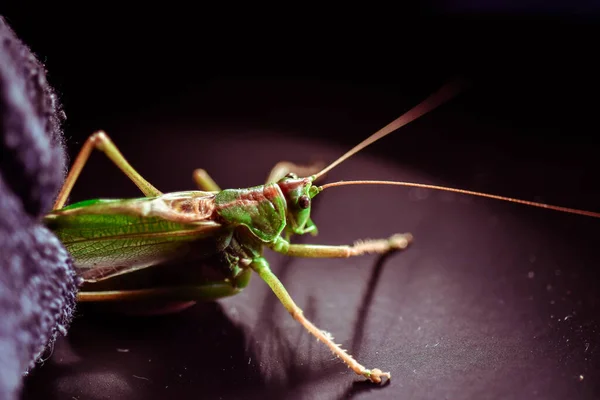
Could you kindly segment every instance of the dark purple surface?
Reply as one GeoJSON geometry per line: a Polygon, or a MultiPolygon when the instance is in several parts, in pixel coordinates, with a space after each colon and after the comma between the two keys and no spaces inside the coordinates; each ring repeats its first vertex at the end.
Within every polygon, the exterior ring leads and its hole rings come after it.
{"type": "MultiPolygon", "coordinates": [[[[206,394],[207,398],[272,397],[299,398],[342,398],[351,394],[359,398],[593,398],[598,394],[597,327],[597,282],[595,242],[585,235],[599,222],[593,219],[438,193],[392,188],[335,188],[316,197],[314,216],[321,235],[303,242],[342,244],[364,237],[384,237],[395,232],[413,232],[416,242],[408,251],[384,258],[364,257],[345,260],[287,259],[269,252],[268,259],[298,304],[318,326],[329,331],[365,365],[392,370],[392,384],[381,388],[364,384],[293,321],[257,276],[243,294],[207,306],[195,307],[178,315],[144,319],[100,316],[88,308],[80,308],[81,317],[75,321],[68,339],[58,343],[51,359],[28,380],[26,398],[102,398],[109,393],[115,398],[191,398],[206,394]]],[[[194,137],[205,128],[185,129],[174,124],[167,142],[159,128],[147,128],[142,153],[123,139],[121,149],[147,177],[164,190],[192,188],[190,170],[205,166],[224,187],[254,185],[264,179],[269,167],[278,159],[333,158],[345,150],[342,146],[301,139],[284,139],[249,131],[243,135],[218,134],[207,144],[194,137]],[[232,168],[245,153],[252,155],[263,154],[232,168]],[[173,174],[169,179],[161,168],[168,168],[173,174]]],[[[397,162],[363,155],[334,170],[328,180],[367,178],[430,181],[433,177],[397,162]]],[[[97,167],[91,168],[85,179],[112,185],[97,167]]],[[[447,119],[451,110],[447,110],[432,118],[447,119]]],[[[95,165],[112,166],[95,156],[95,165]]]]}

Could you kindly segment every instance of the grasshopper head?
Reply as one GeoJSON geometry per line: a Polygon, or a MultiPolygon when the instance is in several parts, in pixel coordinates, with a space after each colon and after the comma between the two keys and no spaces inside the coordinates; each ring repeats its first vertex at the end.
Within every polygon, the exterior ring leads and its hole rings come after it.
{"type": "Polygon", "coordinates": [[[311,185],[315,178],[314,176],[301,178],[294,174],[290,173],[277,182],[281,190],[285,197],[287,205],[286,224],[288,230],[296,234],[302,234],[309,233],[316,234],[317,231],[316,226],[310,219],[311,207],[311,200],[319,191],[318,187],[311,185]]]}

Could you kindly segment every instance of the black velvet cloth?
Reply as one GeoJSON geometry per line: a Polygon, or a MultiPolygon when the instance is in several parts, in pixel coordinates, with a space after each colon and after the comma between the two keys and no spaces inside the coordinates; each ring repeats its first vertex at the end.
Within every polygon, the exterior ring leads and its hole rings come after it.
{"type": "Polygon", "coordinates": [[[55,92],[46,79],[46,71],[29,48],[17,36],[4,19],[0,17],[0,313],[0,399],[18,399],[24,375],[49,351],[58,335],[66,333],[75,306],[77,282],[70,257],[58,239],[40,223],[41,216],[50,209],[65,175],[65,153],[62,140],[61,122],[65,119],[55,92]]]}

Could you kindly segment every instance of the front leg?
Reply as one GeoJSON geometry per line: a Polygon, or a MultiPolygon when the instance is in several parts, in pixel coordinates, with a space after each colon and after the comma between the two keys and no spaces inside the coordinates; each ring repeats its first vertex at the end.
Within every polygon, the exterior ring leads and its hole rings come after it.
{"type": "Polygon", "coordinates": [[[409,232],[405,234],[396,234],[387,239],[374,239],[357,241],[352,245],[337,245],[290,244],[290,242],[280,237],[276,241],[269,245],[270,248],[277,252],[287,255],[297,257],[322,258],[344,258],[369,254],[383,254],[395,250],[404,250],[412,241],[412,236],[409,232]]]}
{"type": "Polygon", "coordinates": [[[332,352],[341,359],[357,374],[366,378],[375,383],[381,383],[383,378],[391,379],[390,372],[384,372],[378,368],[372,369],[367,369],[358,362],[337,344],[334,341],[332,335],[318,328],[305,317],[302,310],[298,307],[291,297],[282,283],[271,270],[267,261],[263,258],[257,258],[251,263],[251,267],[268,285],[294,319],[296,320],[306,329],[319,340],[329,347],[332,352]]]}

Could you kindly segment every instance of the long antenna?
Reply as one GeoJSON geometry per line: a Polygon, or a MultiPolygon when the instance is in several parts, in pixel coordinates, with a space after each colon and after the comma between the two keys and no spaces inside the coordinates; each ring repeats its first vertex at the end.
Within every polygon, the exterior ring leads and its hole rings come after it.
{"type": "Polygon", "coordinates": [[[386,126],[373,134],[316,174],[314,175],[315,179],[323,175],[352,156],[366,147],[396,130],[405,125],[413,121],[431,111],[459,94],[465,83],[454,81],[445,85],[435,93],[431,95],[421,103],[414,107],[386,126]]]}
{"type": "Polygon", "coordinates": [[[570,208],[551,205],[502,196],[473,191],[441,186],[408,182],[383,181],[373,180],[358,180],[356,181],[344,181],[329,183],[318,187],[320,191],[333,187],[351,185],[364,185],[368,184],[385,185],[392,185],[408,187],[413,187],[431,189],[457,193],[489,198],[541,208],[564,212],[574,214],[582,215],[596,218],[600,218],[600,213],[570,208]]]}

